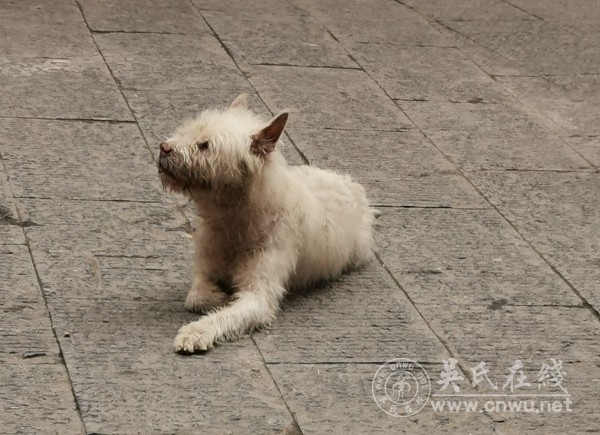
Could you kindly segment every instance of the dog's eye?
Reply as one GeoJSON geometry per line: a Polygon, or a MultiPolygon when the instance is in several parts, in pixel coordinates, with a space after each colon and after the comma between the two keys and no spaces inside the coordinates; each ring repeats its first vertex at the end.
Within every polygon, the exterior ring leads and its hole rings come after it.
{"type": "Polygon", "coordinates": [[[200,142],[196,143],[196,147],[197,146],[199,150],[206,150],[209,146],[209,142],[207,141],[203,141],[205,142],[200,142]]]}

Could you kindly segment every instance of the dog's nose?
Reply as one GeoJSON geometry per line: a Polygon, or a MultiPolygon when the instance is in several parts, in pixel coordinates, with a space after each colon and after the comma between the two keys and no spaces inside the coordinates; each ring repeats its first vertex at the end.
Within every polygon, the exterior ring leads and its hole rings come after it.
{"type": "Polygon", "coordinates": [[[172,150],[172,149],[168,143],[164,142],[160,144],[160,152],[161,156],[164,156],[169,154],[172,150]]]}

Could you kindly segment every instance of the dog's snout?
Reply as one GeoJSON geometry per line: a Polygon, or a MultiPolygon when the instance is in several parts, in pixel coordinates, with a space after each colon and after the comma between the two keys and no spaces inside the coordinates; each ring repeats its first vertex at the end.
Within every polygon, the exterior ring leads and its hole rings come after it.
{"type": "Polygon", "coordinates": [[[171,153],[172,149],[170,145],[166,142],[162,142],[160,145],[160,152],[161,156],[165,156],[171,153]]]}

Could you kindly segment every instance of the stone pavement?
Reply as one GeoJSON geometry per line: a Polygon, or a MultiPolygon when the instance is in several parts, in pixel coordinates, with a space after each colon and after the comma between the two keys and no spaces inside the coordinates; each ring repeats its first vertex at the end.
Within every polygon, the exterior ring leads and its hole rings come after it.
{"type": "MultiPolygon", "coordinates": [[[[0,433],[79,434],[263,434],[472,433],[535,434],[600,432],[600,76],[600,4],[592,0],[263,0],[0,0],[0,433]],[[172,352],[171,343],[178,326],[195,318],[181,305],[189,283],[192,215],[184,199],[163,194],[153,161],[160,139],[183,118],[207,107],[226,104],[241,92],[251,93],[256,110],[271,114],[287,107],[295,110],[282,147],[291,164],[309,163],[350,173],[365,186],[372,201],[383,213],[376,226],[377,258],[369,266],[305,295],[291,295],[275,327],[202,355],[182,356],[172,352]],[[468,394],[479,403],[476,412],[434,410],[435,396],[413,416],[389,416],[375,404],[371,384],[378,367],[394,357],[419,361],[429,374],[432,394],[468,394]],[[534,412],[508,412],[491,400],[536,399],[534,412]],[[554,393],[562,411],[535,412],[554,393]],[[506,382],[516,359],[523,363],[512,392],[506,382]],[[561,401],[569,394],[572,411],[561,401]]],[[[399,403],[395,384],[386,390],[399,403]]]]}

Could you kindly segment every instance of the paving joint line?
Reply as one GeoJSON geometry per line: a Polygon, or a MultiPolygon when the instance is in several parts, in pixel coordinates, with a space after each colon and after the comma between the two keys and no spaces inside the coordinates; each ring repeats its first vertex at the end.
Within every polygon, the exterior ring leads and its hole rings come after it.
{"type": "Polygon", "coordinates": [[[89,28],[89,29],[92,34],[139,34],[162,35],[176,35],[185,36],[187,35],[192,36],[205,35],[208,33],[199,31],[200,32],[176,32],[154,31],[138,31],[116,30],[96,30],[89,28]]]}
{"type": "Polygon", "coordinates": [[[93,123],[97,122],[101,123],[118,124],[132,124],[137,121],[131,120],[116,120],[112,119],[92,118],[80,118],[58,117],[47,117],[25,116],[7,116],[1,115],[0,119],[9,119],[32,120],[50,121],[69,122],[78,122],[93,123]]]}
{"type": "Polygon", "coordinates": [[[519,10],[524,13],[533,17],[538,20],[545,22],[549,22],[543,18],[532,13],[528,11],[523,8],[516,5],[507,0],[500,0],[503,2],[519,10]]]}
{"type": "MultiPolygon", "coordinates": [[[[76,395],[70,372],[65,359],[62,347],[57,334],[52,314],[50,310],[47,295],[45,294],[42,282],[35,260],[28,235],[25,230],[25,223],[20,208],[14,204],[18,219],[21,223],[21,228],[24,238],[25,243],[34,273],[44,304],[49,320],[55,342],[59,351],[59,361],[65,369],[76,411],[82,426],[84,435],[88,433],[86,427],[81,408],[76,395]]],[[[7,180],[7,184],[12,200],[15,202],[18,201],[14,194],[10,180],[7,180]]],[[[5,174],[6,170],[5,160],[0,155],[0,163],[5,174]]],[[[18,245],[23,246],[23,244],[18,245]]]]}
{"type": "Polygon", "coordinates": [[[49,201],[47,200],[62,201],[71,201],[75,202],[79,201],[86,202],[99,202],[122,203],[127,203],[150,204],[163,204],[163,202],[159,200],[140,200],[118,199],[91,198],[60,197],[53,197],[31,196],[15,196],[15,199],[27,199],[49,201]]]}
{"type": "Polygon", "coordinates": [[[271,378],[285,406],[293,420],[294,428],[298,434],[303,435],[303,432],[297,420],[297,416],[292,410],[281,389],[278,383],[272,373],[262,351],[259,346],[253,334],[249,338],[251,339],[260,356],[266,371],[271,378]]]}
{"type": "Polygon", "coordinates": [[[304,65],[281,63],[248,63],[248,65],[255,66],[262,66],[283,67],[298,68],[317,69],[352,70],[362,70],[362,68],[358,67],[337,66],[323,65],[304,65]]]}

